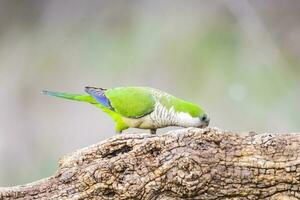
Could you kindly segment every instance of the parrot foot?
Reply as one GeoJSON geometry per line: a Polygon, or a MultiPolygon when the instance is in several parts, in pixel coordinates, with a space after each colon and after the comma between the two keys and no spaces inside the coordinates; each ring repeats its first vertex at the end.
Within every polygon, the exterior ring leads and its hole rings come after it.
{"type": "Polygon", "coordinates": [[[152,134],[156,134],[156,129],[150,129],[150,133],[152,134]]]}
{"type": "Polygon", "coordinates": [[[122,134],[122,131],[116,131],[116,133],[117,135],[122,134]]]}

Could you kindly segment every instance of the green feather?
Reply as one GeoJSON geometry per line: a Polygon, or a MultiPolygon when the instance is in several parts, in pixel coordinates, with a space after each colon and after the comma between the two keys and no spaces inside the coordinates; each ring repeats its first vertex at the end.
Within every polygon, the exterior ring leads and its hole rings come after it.
{"type": "Polygon", "coordinates": [[[92,96],[88,95],[74,94],[58,92],[44,91],[42,92],[47,95],[52,96],[58,97],[71,100],[87,102],[92,104],[100,108],[105,112],[113,119],[116,124],[116,126],[115,128],[117,132],[121,132],[121,131],[126,129],[129,128],[128,126],[123,120],[121,115],[105,107],[97,102],[92,96]]]}
{"type": "Polygon", "coordinates": [[[188,113],[193,117],[197,117],[202,116],[205,112],[197,105],[193,103],[189,102],[183,100],[170,95],[164,95],[166,96],[162,96],[160,100],[161,104],[168,108],[174,107],[174,110],[177,112],[184,112],[188,113]]]}
{"type": "Polygon", "coordinates": [[[150,113],[154,110],[155,102],[155,100],[152,94],[151,90],[145,88],[139,87],[118,87],[120,88],[107,89],[109,90],[105,91],[105,96],[109,99],[111,104],[115,111],[125,117],[132,118],[138,118],[146,115],[150,113]]]}
{"type": "Polygon", "coordinates": [[[94,98],[89,95],[73,94],[60,92],[44,91],[42,92],[47,95],[52,96],[58,97],[71,100],[87,102],[94,104],[97,104],[97,102],[94,98]]]}
{"type": "Polygon", "coordinates": [[[95,105],[100,108],[111,117],[116,124],[115,125],[115,130],[118,132],[120,132],[130,127],[123,121],[123,120],[121,115],[109,109],[98,103],[96,104],[95,105]]]}

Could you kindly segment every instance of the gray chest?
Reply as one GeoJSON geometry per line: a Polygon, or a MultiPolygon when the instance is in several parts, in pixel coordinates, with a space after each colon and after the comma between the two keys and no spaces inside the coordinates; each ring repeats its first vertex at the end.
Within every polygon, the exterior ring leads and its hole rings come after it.
{"type": "Polygon", "coordinates": [[[157,103],[153,112],[149,115],[150,119],[155,127],[163,127],[175,125],[177,124],[177,121],[176,114],[173,108],[168,109],[160,104],[161,103],[157,103]]]}
{"type": "Polygon", "coordinates": [[[162,128],[163,127],[172,126],[177,124],[177,120],[176,115],[173,108],[168,109],[163,106],[160,104],[156,104],[153,112],[143,117],[135,119],[131,118],[123,118],[124,121],[128,126],[137,128],[150,129],[162,128]]]}

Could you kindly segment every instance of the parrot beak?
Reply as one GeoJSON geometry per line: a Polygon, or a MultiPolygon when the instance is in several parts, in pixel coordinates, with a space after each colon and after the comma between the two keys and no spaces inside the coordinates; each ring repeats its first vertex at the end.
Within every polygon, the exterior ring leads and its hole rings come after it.
{"type": "Polygon", "coordinates": [[[200,124],[199,128],[204,128],[208,126],[210,121],[210,120],[207,114],[205,114],[200,118],[201,122],[201,126],[200,124]]]}

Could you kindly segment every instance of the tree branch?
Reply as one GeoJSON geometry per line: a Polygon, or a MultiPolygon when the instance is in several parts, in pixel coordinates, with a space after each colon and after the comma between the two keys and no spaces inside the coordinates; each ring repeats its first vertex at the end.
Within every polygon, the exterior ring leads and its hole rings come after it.
{"type": "Polygon", "coordinates": [[[59,163],[59,170],[51,177],[28,185],[5,188],[0,188],[0,199],[69,199],[73,200],[90,199],[145,199],[149,200],[156,199],[201,199],[205,200],[218,199],[263,199],[267,200],[284,199],[300,199],[300,134],[250,134],[243,136],[234,133],[211,128],[201,129],[189,128],[170,132],[162,135],[139,134],[131,135],[119,135],[92,146],[82,149],[62,158],[59,163]]]}

